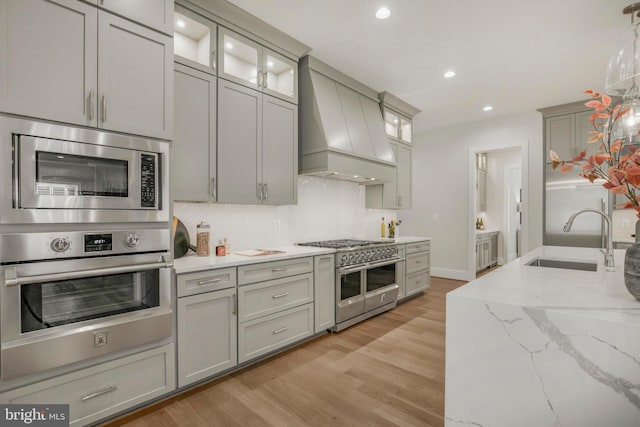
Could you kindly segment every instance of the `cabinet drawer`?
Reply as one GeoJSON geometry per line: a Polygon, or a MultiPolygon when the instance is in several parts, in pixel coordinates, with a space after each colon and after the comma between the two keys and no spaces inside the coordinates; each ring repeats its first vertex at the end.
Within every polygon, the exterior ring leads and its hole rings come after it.
{"type": "Polygon", "coordinates": [[[430,285],[430,271],[425,271],[412,274],[406,277],[406,286],[405,291],[407,296],[417,293],[429,287],[430,285]]]}
{"type": "Polygon", "coordinates": [[[285,277],[311,272],[313,271],[313,257],[306,257],[304,258],[299,258],[247,265],[238,267],[238,284],[242,285],[285,277]]]}
{"type": "Polygon", "coordinates": [[[229,288],[236,286],[237,278],[235,268],[226,268],[222,269],[211,270],[177,275],[177,296],[180,297],[229,288]]]}
{"type": "Polygon", "coordinates": [[[313,334],[313,304],[312,303],[240,324],[238,330],[239,363],[245,362],[259,356],[276,350],[313,334]]]}
{"type": "Polygon", "coordinates": [[[313,273],[308,273],[300,275],[264,282],[249,285],[238,288],[238,310],[239,316],[238,321],[243,322],[311,302],[313,302],[313,273]]]}
{"type": "Polygon", "coordinates": [[[430,268],[430,252],[420,252],[418,253],[408,254],[406,257],[406,270],[407,274],[410,274],[430,268]]]}
{"type": "Polygon", "coordinates": [[[174,344],[169,344],[164,346],[58,377],[4,393],[0,397],[0,402],[17,404],[70,404],[70,425],[85,425],[167,393],[175,389],[175,367],[174,344]]]}
{"type": "Polygon", "coordinates": [[[429,251],[430,249],[430,241],[422,241],[424,242],[419,242],[408,244],[406,246],[406,253],[409,254],[424,251],[429,251]]]}

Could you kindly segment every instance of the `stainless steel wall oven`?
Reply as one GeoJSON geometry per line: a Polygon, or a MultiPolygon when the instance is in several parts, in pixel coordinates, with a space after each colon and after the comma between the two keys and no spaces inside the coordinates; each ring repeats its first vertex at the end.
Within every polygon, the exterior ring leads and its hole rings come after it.
{"type": "Polygon", "coordinates": [[[1,336],[0,371],[3,381],[39,372],[168,338],[172,335],[171,268],[170,253],[164,249],[169,238],[169,229],[145,229],[140,231],[118,230],[106,230],[82,232],[20,233],[0,235],[1,267],[3,282],[0,286],[0,330],[1,336]]]}

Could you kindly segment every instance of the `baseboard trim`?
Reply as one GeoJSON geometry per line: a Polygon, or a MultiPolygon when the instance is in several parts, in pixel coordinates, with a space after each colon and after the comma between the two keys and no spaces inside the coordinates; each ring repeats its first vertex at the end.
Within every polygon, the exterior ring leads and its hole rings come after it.
{"type": "Polygon", "coordinates": [[[475,272],[469,274],[469,272],[461,270],[457,270],[440,268],[432,267],[431,270],[431,275],[437,277],[449,279],[466,281],[470,281],[475,279],[475,272]]]}

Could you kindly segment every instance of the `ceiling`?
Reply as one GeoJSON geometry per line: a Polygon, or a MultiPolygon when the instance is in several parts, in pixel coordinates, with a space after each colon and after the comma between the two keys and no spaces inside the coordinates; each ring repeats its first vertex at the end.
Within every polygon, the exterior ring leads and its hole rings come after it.
{"type": "Polygon", "coordinates": [[[423,111],[413,120],[417,131],[493,118],[585,99],[584,89],[603,90],[606,67],[616,42],[630,23],[630,16],[622,14],[622,9],[630,4],[630,0],[374,0],[229,0],[236,5],[313,48],[312,55],[378,91],[388,91],[423,111]],[[382,22],[374,17],[375,11],[383,4],[391,10],[391,16],[382,22]],[[458,74],[452,79],[443,79],[443,72],[452,69],[458,74]],[[495,108],[487,113],[481,109],[489,104],[495,108]]]}

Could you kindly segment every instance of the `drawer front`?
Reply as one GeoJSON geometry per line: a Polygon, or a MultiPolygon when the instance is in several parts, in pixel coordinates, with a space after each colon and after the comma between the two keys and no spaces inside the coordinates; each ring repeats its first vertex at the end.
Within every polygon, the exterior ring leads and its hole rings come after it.
{"type": "Polygon", "coordinates": [[[114,361],[68,374],[1,394],[0,400],[7,403],[24,404],[70,404],[70,425],[85,425],[167,393],[175,389],[175,367],[174,344],[169,344],[164,346],[114,361]]]}
{"type": "Polygon", "coordinates": [[[417,293],[426,289],[430,286],[430,271],[415,273],[406,277],[406,287],[405,289],[407,297],[413,294],[417,293]]]}
{"type": "Polygon", "coordinates": [[[313,273],[306,273],[306,274],[243,286],[238,288],[238,310],[239,316],[238,321],[243,322],[281,311],[311,302],[313,302],[313,273]]]}
{"type": "Polygon", "coordinates": [[[248,265],[238,267],[238,284],[242,285],[269,280],[301,274],[308,273],[313,271],[313,257],[299,258],[248,265]]]}
{"type": "Polygon", "coordinates": [[[311,303],[241,324],[238,329],[239,363],[245,362],[259,356],[276,350],[313,334],[313,304],[311,303]]]}
{"type": "Polygon", "coordinates": [[[221,269],[209,270],[198,272],[182,274],[177,275],[177,296],[180,297],[218,290],[236,286],[237,281],[236,268],[225,268],[221,269]]]}
{"type": "Polygon", "coordinates": [[[430,268],[430,252],[419,252],[421,253],[408,254],[406,258],[406,273],[409,274],[420,271],[425,270],[430,268]]]}
{"type": "Polygon", "coordinates": [[[406,246],[406,250],[407,254],[408,254],[425,251],[429,251],[430,249],[430,241],[422,241],[424,242],[419,242],[408,244],[406,246]]]}

